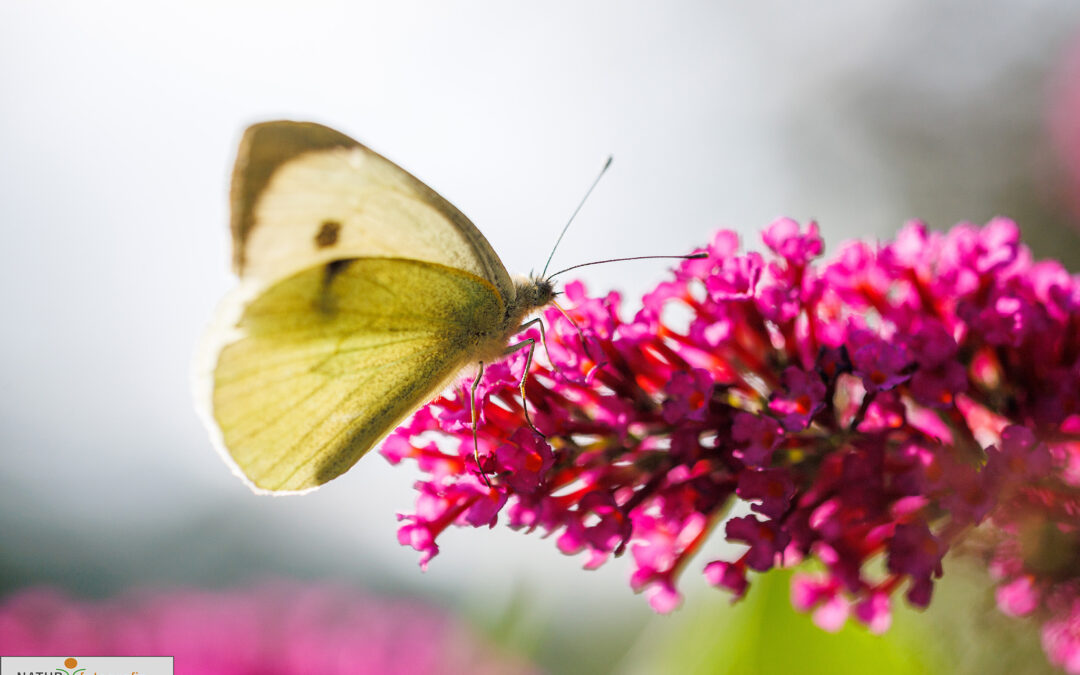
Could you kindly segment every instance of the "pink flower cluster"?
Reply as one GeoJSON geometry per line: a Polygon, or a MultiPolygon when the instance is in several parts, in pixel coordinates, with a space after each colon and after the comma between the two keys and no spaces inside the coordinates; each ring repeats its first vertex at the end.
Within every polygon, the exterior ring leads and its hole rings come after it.
{"type": "Polygon", "coordinates": [[[643,307],[629,322],[620,317],[618,294],[591,299],[578,282],[567,285],[565,307],[545,310],[547,349],[538,348],[521,401],[522,353],[488,369],[478,391],[480,468],[474,463],[469,381],[429,405],[388,439],[382,451],[392,463],[413,458],[424,472],[415,513],[404,516],[398,540],[419,550],[423,566],[438,552],[437,537],[449,526],[491,527],[502,517],[511,528],[557,535],[556,544],[566,554],[586,553],[590,569],[628,550],[633,558],[632,589],[644,592],[656,611],[667,612],[678,605],[677,577],[715,528],[743,553],[707,562],[702,572],[711,583],[742,596],[750,574],[813,557],[822,572],[797,576],[792,601],[826,627],[837,627],[852,615],[875,631],[888,628],[894,591],[918,607],[928,604],[946,552],[983,522],[994,524],[980,549],[1001,581],[1001,606],[1008,612],[1043,616],[1049,654],[1080,671],[1080,283],[1055,262],[1034,262],[1011,221],[999,218],[982,227],[962,223],[943,235],[913,222],[886,244],[849,243],[824,264],[818,228],[783,219],[763,232],[768,253],[740,253],[736,234],[720,230],[701,259],[687,260],[642,300],[643,307]],[[524,416],[525,404],[542,436],[531,430],[524,416]]]}
{"type": "Polygon", "coordinates": [[[182,590],[135,593],[104,601],[79,601],[51,588],[26,589],[0,601],[0,654],[30,656],[173,656],[177,675],[260,675],[278,673],[293,675],[453,673],[523,673],[535,671],[484,644],[448,616],[425,605],[376,598],[344,588],[268,583],[241,590],[219,591],[182,590]]]}

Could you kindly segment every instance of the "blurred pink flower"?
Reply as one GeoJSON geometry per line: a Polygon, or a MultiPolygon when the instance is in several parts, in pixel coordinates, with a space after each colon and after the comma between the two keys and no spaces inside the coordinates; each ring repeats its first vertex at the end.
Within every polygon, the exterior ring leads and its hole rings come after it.
{"type": "Polygon", "coordinates": [[[414,601],[398,601],[375,597],[342,587],[310,586],[279,582],[253,586],[242,590],[179,590],[129,593],[113,599],[90,601],[75,599],[56,589],[36,588],[19,591],[0,602],[0,653],[10,655],[143,655],[173,656],[177,675],[303,675],[415,673],[535,673],[521,661],[500,653],[479,639],[445,613],[414,601]]]}
{"type": "Polygon", "coordinates": [[[518,394],[525,358],[521,352],[490,368],[477,392],[481,467],[473,459],[469,382],[432,403],[392,435],[383,454],[393,463],[412,458],[430,475],[418,482],[417,510],[401,516],[400,542],[416,547],[425,565],[438,553],[437,539],[448,526],[491,527],[503,516],[511,528],[554,534],[564,554],[586,553],[590,569],[630,549],[634,561],[631,586],[663,613],[679,605],[678,577],[717,525],[728,541],[745,546],[742,554],[705,563],[707,580],[739,596],[747,590],[750,573],[815,557],[826,572],[794,580],[794,602],[832,630],[852,616],[879,632],[889,625],[890,598],[899,591],[918,608],[928,605],[946,553],[983,523],[974,552],[985,557],[1002,584],[1002,610],[1037,615],[1053,634],[1054,654],[1080,654],[1080,633],[1068,621],[1080,590],[1080,281],[1056,262],[1034,262],[1012,221],[998,218],[981,227],[965,222],[942,234],[911,222],[890,243],[847,243],[830,261],[816,262],[824,248],[816,226],[779,220],[763,232],[768,254],[739,254],[736,235],[719,231],[706,249],[708,258],[687,260],[642,300],[643,308],[629,322],[620,316],[618,293],[592,299],[578,282],[566,286],[567,307],[545,310],[549,363],[540,348],[527,380],[526,402],[518,394]],[[755,513],[730,518],[730,509],[741,498],[755,513]],[[530,429],[523,414],[526,404],[543,438],[530,429]]]}

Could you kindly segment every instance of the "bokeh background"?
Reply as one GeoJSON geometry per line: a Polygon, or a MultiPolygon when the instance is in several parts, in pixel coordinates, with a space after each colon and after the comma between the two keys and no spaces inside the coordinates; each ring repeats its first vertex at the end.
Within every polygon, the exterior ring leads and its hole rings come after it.
{"type": "MultiPolygon", "coordinates": [[[[191,587],[222,590],[267,577],[362,587],[384,596],[420,599],[454,613],[494,641],[554,672],[658,672],[678,661],[686,673],[734,661],[718,633],[740,635],[720,591],[707,590],[695,568],[684,575],[685,607],[671,617],[657,617],[629,589],[623,560],[587,573],[549,541],[504,530],[450,532],[426,574],[418,571],[416,551],[396,544],[396,513],[413,507],[413,467],[392,467],[374,454],[335,482],[303,498],[256,498],[218,460],[193,410],[188,381],[193,348],[217,301],[229,289],[226,184],[240,132],[251,122],[279,118],[320,121],[350,134],[410,170],[470,216],[513,272],[539,270],[566,219],[609,153],[616,159],[555,254],[555,268],[606,257],[689,252],[719,226],[736,229],[755,247],[759,229],[779,215],[819,220],[829,250],[846,237],[885,238],[910,217],[938,227],[1005,214],[1018,220],[1035,252],[1080,267],[1078,191],[1048,128],[1065,77],[1062,64],[1080,39],[1080,4],[1072,0],[763,2],[372,2],[21,2],[0,2],[0,290],[3,306],[0,340],[0,596],[43,584],[86,598],[107,598],[134,588],[191,587]]],[[[963,672],[955,645],[978,640],[924,627],[957,618],[901,618],[893,642],[963,672]],[[927,635],[948,638],[951,647],[934,646],[927,635]]],[[[622,290],[628,306],[665,273],[662,263],[638,262],[580,270],[592,291],[622,290]]],[[[989,605],[974,582],[953,605],[985,613],[989,605]]],[[[1042,668],[1037,646],[1030,635],[1028,668],[1042,668]]],[[[784,582],[768,595],[784,610],[784,582]]],[[[871,638],[856,631],[845,645],[871,638]]]]}

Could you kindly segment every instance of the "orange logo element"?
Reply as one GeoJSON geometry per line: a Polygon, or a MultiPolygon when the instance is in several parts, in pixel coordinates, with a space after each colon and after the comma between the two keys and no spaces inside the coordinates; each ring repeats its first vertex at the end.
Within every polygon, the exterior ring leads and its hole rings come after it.
{"type": "Polygon", "coordinates": [[[65,667],[72,670],[68,671],[57,667],[57,671],[65,673],[68,675],[74,675],[77,673],[81,673],[85,671],[85,669],[74,670],[78,664],[77,658],[69,657],[64,662],[65,667]]]}

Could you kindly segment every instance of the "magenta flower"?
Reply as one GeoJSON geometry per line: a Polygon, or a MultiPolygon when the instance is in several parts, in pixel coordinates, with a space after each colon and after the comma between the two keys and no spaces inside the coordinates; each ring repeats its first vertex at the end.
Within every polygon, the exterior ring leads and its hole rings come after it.
{"type": "Polygon", "coordinates": [[[789,509],[795,489],[790,472],[780,469],[765,469],[758,471],[743,471],[739,478],[739,484],[736,490],[736,495],[747,502],[757,501],[761,502],[751,506],[752,510],[760,513],[773,520],[779,520],[789,509]]]}
{"type": "Polygon", "coordinates": [[[734,233],[717,232],[702,259],[684,261],[642,301],[642,308],[631,320],[621,317],[617,293],[591,299],[578,282],[566,286],[566,306],[545,310],[548,350],[538,349],[522,401],[519,392],[524,353],[487,372],[478,394],[481,467],[474,462],[468,382],[431,404],[391,436],[383,453],[393,462],[414,458],[425,472],[416,512],[405,516],[401,539],[419,550],[423,565],[438,552],[436,540],[448,526],[494,526],[501,514],[512,528],[554,534],[560,551],[585,554],[588,568],[631,550],[635,567],[630,584],[662,612],[679,604],[678,581],[688,562],[714,530],[744,549],[742,554],[705,563],[709,583],[742,596],[750,574],[813,557],[826,572],[794,580],[793,600],[823,625],[836,630],[850,615],[877,631],[888,628],[891,597],[899,591],[914,606],[928,605],[946,553],[981,524],[970,550],[983,555],[1002,585],[1002,609],[1047,620],[1054,654],[1080,653],[1080,620],[1071,618],[1080,602],[1080,281],[1054,262],[1033,262],[1013,222],[997,218],[983,227],[963,223],[944,235],[910,223],[889,244],[845,244],[830,262],[815,262],[824,249],[816,226],[778,220],[763,233],[770,254],[740,254],[734,233]],[[731,508],[742,499],[754,513],[732,518],[731,508]],[[526,405],[543,438],[531,430],[524,417],[526,405]]]}
{"type": "Polygon", "coordinates": [[[307,674],[518,673],[535,672],[524,664],[486,645],[444,613],[415,602],[388,601],[348,589],[276,583],[229,591],[163,591],[135,593],[104,601],[79,601],[55,589],[37,588],[20,591],[0,602],[0,653],[10,655],[173,656],[177,675],[253,675],[269,673],[307,674]]]}

